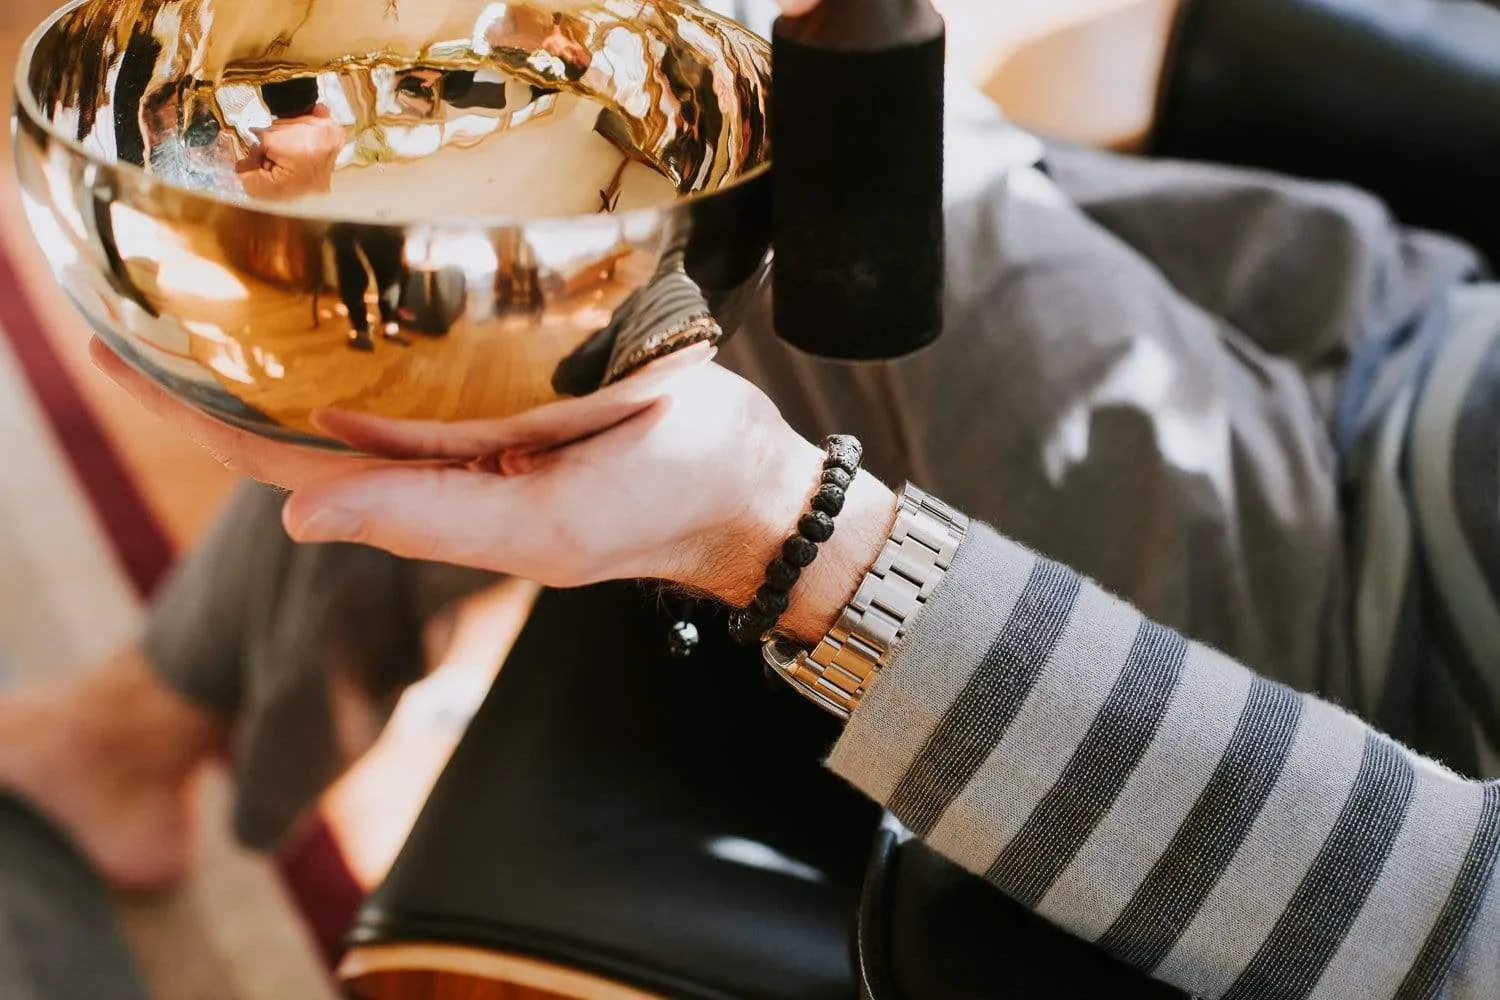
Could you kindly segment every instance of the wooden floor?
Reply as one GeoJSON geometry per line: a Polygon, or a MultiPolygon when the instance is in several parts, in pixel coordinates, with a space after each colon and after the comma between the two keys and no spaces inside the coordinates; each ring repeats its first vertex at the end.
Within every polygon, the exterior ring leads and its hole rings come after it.
{"type": "MultiPolygon", "coordinates": [[[[233,847],[223,825],[228,789],[220,780],[205,792],[204,863],[194,880],[171,897],[120,901],[131,939],[158,1000],[318,1000],[334,992],[280,882],[266,863],[233,847]]],[[[950,23],[950,58],[955,71],[1005,98],[1023,123],[1090,141],[1115,142],[1140,129],[1145,103],[1130,87],[1110,87],[1111,74],[1129,76],[1132,64],[1149,62],[1157,43],[1139,18],[1126,17],[1110,37],[1135,39],[1133,49],[1093,50],[1088,57],[1024,59],[1029,43],[1092,21],[1099,12],[1157,9],[1149,0],[938,0],[950,23]],[[1059,77],[1122,95],[1116,100],[1081,99],[1086,88],[1054,86],[1059,77]]],[[[481,697],[505,644],[524,616],[530,593],[521,587],[491,595],[475,605],[443,671],[408,698],[374,751],[330,793],[324,805],[353,869],[367,885],[381,878],[460,730],[464,711],[481,697]]],[[[10,139],[0,132],[0,233],[47,335],[176,547],[187,548],[211,521],[235,480],[197,448],[138,407],[92,370],[85,351],[90,332],[56,288],[26,226],[9,162],[10,139]]],[[[80,579],[110,586],[109,612],[100,604],[77,640],[61,643],[40,638],[24,651],[34,673],[71,669],[130,637],[140,612],[110,575],[86,529],[59,536],[16,523],[33,558],[49,558],[80,579]]],[[[0,0],[0,76],[9,81],[21,40],[53,7],[51,0],[0,0]]],[[[9,469],[0,473],[0,505],[9,489],[18,496],[37,487],[13,470],[27,464],[27,444],[45,431],[20,414],[0,425],[19,440],[0,442],[9,469]]]]}

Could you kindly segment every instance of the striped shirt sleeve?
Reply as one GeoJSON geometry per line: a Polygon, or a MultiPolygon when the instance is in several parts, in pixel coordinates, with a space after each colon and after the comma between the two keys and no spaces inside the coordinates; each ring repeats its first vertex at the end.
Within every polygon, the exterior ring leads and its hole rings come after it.
{"type": "Polygon", "coordinates": [[[829,760],[831,768],[885,806],[927,843],[1050,920],[1174,986],[1201,997],[1258,1000],[1312,998],[1493,1000],[1500,992],[1500,909],[1494,884],[1500,843],[1500,786],[1467,781],[1408,751],[1337,708],[1255,675],[1222,655],[1160,627],[1066,568],[1032,554],[976,523],[945,579],[855,714],[829,760]]]}

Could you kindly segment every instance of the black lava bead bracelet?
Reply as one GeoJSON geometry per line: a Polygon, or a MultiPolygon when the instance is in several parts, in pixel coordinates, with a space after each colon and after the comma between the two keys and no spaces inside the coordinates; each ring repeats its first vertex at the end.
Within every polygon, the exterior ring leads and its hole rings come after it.
{"type": "Polygon", "coordinates": [[[779,619],[789,606],[791,592],[802,572],[817,558],[818,546],[834,535],[835,519],[844,507],[847,491],[861,464],[864,449],[858,439],[850,435],[831,435],[823,441],[826,457],[819,485],[812,498],[809,511],[798,520],[797,533],[786,540],[779,555],[768,565],[765,580],[748,607],[733,612],[729,621],[730,634],[735,642],[747,646],[760,644],[773,631],[779,619]]]}

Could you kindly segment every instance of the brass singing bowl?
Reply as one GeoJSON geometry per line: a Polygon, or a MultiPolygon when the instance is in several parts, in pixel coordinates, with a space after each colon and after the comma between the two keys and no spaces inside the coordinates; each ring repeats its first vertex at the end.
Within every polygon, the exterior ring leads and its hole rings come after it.
{"type": "Polygon", "coordinates": [[[664,358],[731,332],[766,278],[769,241],[768,45],[749,30],[687,1],[664,0],[82,0],[63,7],[29,39],[16,87],[16,151],[27,214],[60,283],[106,343],[156,383],[222,421],[268,436],[332,447],[311,416],[327,407],[398,418],[452,421],[507,417],[562,399],[586,400],[664,358]]]}

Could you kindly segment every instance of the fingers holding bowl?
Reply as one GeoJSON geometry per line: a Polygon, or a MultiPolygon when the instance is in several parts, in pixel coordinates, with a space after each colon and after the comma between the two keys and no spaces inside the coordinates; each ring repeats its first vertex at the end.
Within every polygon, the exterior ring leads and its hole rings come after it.
{"type": "Polygon", "coordinates": [[[585,438],[629,420],[667,393],[677,375],[711,361],[715,351],[705,342],[676,352],[650,364],[628,377],[585,396],[557,401],[507,418],[453,422],[401,420],[339,410],[323,410],[313,415],[315,426],[357,450],[390,459],[421,459],[465,462],[509,452],[540,452],[585,438]]]}
{"type": "Polygon", "coordinates": [[[708,362],[715,352],[709,344],[700,344],[660,359],[621,381],[583,397],[555,402],[508,418],[454,422],[399,420],[340,410],[323,410],[314,415],[314,423],[325,433],[364,455],[338,454],[270,440],[223,423],[175,397],[128,364],[97,337],[90,344],[91,360],[103,373],[153,413],[173,424],[230,469],[269,485],[295,492],[315,483],[388,466],[393,460],[409,465],[452,465],[488,460],[487,471],[509,474],[534,471],[541,463],[537,455],[617,426],[642,413],[669,391],[677,375],[708,362]]]}
{"type": "MultiPolygon", "coordinates": [[[[605,580],[660,575],[678,527],[670,518],[644,516],[640,495],[651,493],[632,481],[661,478],[645,443],[660,426],[668,407],[657,401],[581,443],[549,451],[523,453],[504,476],[474,467],[420,467],[399,463],[317,483],[292,495],[283,510],[283,523],[291,537],[302,542],[351,542],[377,547],[403,557],[453,563],[524,577],[548,586],[573,587],[605,580]]],[[[643,506],[657,513],[660,505],[647,501],[643,506]]]]}

